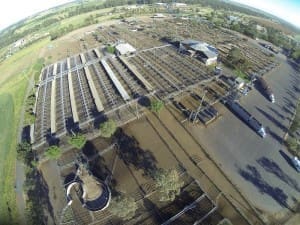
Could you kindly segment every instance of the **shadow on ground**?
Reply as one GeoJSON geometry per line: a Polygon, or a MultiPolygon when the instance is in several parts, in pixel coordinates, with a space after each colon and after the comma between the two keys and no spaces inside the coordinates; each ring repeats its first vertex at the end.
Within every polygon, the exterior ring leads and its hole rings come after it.
{"type": "Polygon", "coordinates": [[[291,157],[287,155],[284,151],[280,150],[279,151],[280,155],[284,158],[291,167],[295,169],[294,165],[293,165],[291,157]]]}
{"type": "Polygon", "coordinates": [[[269,195],[269,196],[281,206],[284,207],[289,208],[288,203],[287,205],[288,196],[289,195],[285,194],[283,190],[277,187],[273,187],[264,180],[259,172],[256,167],[249,165],[247,165],[245,169],[243,169],[239,168],[238,173],[247,181],[251,183],[257,188],[260,193],[269,195]]]}
{"type": "Polygon", "coordinates": [[[119,156],[124,162],[127,165],[131,164],[132,165],[137,169],[142,169],[144,173],[143,175],[149,176],[152,177],[154,172],[157,170],[157,161],[152,152],[148,150],[143,150],[143,149],[139,147],[139,144],[135,138],[127,135],[122,129],[119,129],[116,133],[114,137],[115,141],[118,145],[118,147],[119,147],[117,152],[119,156]]]}
{"type": "Polygon", "coordinates": [[[297,181],[281,170],[280,166],[275,162],[265,157],[263,157],[257,160],[257,161],[259,165],[263,167],[266,171],[273,174],[281,180],[297,191],[300,192],[300,187],[297,181]]]}
{"type": "Polygon", "coordinates": [[[282,144],[284,140],[283,139],[282,137],[281,137],[270,129],[269,127],[266,127],[266,132],[274,139],[280,144],[282,144]]]}
{"type": "Polygon", "coordinates": [[[260,113],[272,122],[279,128],[283,131],[286,132],[287,132],[287,128],[280,122],[271,115],[260,108],[259,107],[255,107],[260,113]]]}

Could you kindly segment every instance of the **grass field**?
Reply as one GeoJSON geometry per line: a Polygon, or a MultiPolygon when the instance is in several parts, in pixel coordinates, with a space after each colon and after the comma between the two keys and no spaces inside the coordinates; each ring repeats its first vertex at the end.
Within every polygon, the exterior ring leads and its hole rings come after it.
{"type": "Polygon", "coordinates": [[[0,108],[1,112],[0,123],[0,134],[1,132],[0,141],[1,150],[0,153],[0,193],[2,193],[0,197],[0,224],[8,224],[8,221],[15,217],[14,212],[15,214],[15,204],[12,205],[11,202],[15,202],[15,196],[13,192],[13,186],[14,180],[12,174],[14,169],[14,165],[8,162],[13,161],[14,155],[10,150],[11,144],[12,144],[10,140],[13,135],[13,130],[10,123],[14,120],[14,106],[13,99],[11,94],[0,94],[0,108]],[[9,214],[9,206],[11,210],[9,214]]]}
{"type": "Polygon", "coordinates": [[[296,35],[295,38],[297,41],[300,41],[300,35],[296,35]]]}
{"type": "Polygon", "coordinates": [[[17,146],[18,129],[20,121],[20,116],[21,114],[29,78],[35,75],[36,71],[41,68],[39,57],[40,49],[46,45],[49,41],[48,39],[44,39],[18,52],[10,58],[0,64],[0,108],[1,112],[0,121],[0,131],[1,135],[0,140],[0,189],[1,193],[0,202],[0,224],[16,224],[17,218],[18,218],[16,204],[16,196],[14,188],[15,184],[16,144],[17,146]]]}
{"type": "Polygon", "coordinates": [[[39,56],[39,50],[47,44],[50,40],[46,38],[42,40],[37,42],[32,45],[21,50],[0,64],[0,87],[2,90],[2,86],[11,79],[14,79],[17,75],[26,73],[26,70],[30,69],[31,65],[35,63],[36,60],[39,56]]]}

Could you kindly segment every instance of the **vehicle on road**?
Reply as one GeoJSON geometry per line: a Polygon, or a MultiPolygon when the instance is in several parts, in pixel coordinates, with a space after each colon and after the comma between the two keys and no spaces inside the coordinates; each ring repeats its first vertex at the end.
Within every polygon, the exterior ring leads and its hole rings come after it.
{"type": "Polygon", "coordinates": [[[260,122],[255,118],[247,111],[237,102],[232,100],[230,100],[226,102],[226,104],[230,110],[231,110],[245,122],[262,137],[264,138],[266,137],[266,133],[264,128],[260,122]]]}
{"type": "Polygon", "coordinates": [[[275,103],[275,99],[274,94],[272,90],[265,80],[264,81],[263,77],[259,76],[260,77],[256,77],[258,78],[256,79],[262,89],[262,90],[268,98],[272,103],[275,103]]]}
{"type": "Polygon", "coordinates": [[[294,156],[296,157],[291,158],[293,159],[291,160],[295,168],[299,173],[300,171],[300,159],[299,161],[298,157],[294,156]]]}

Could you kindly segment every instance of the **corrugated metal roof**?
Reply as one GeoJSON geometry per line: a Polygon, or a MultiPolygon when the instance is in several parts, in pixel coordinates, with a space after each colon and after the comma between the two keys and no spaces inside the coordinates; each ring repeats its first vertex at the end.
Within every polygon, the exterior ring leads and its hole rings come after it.
{"type": "Polygon", "coordinates": [[[204,42],[200,41],[192,40],[193,39],[189,39],[181,42],[181,44],[186,45],[188,45],[192,50],[196,51],[200,51],[204,53],[208,58],[214,58],[218,56],[218,52],[217,49],[204,42]]]}
{"type": "Polygon", "coordinates": [[[130,53],[136,52],[136,49],[134,47],[127,43],[120,43],[122,44],[118,44],[116,47],[117,51],[122,55],[130,53]]]}
{"type": "Polygon", "coordinates": [[[101,63],[115,86],[121,95],[122,97],[125,101],[130,100],[130,97],[122,85],[113,72],[105,60],[104,61],[102,58],[101,63]]]}

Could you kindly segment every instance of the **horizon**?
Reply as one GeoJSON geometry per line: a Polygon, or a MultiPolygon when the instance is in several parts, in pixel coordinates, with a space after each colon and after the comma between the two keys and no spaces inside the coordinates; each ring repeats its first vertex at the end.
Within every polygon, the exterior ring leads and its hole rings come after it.
{"type": "Polygon", "coordinates": [[[300,1],[298,0],[263,0],[265,1],[257,0],[231,0],[232,2],[236,2],[245,5],[261,10],[277,17],[289,23],[299,29],[300,29],[300,17],[299,13],[300,9],[300,1]]]}
{"type": "MultiPolygon", "coordinates": [[[[76,0],[47,0],[43,1],[42,7],[39,0],[34,0],[24,1],[12,0],[0,9],[0,32],[29,17],[42,12],[61,5],[68,3],[74,2],[76,0]],[[12,15],[11,11],[18,12],[12,15]],[[7,18],[10,18],[10,21],[7,21],[7,18]],[[15,5],[20,6],[16,8],[15,5]]],[[[229,1],[238,3],[258,9],[275,16],[289,23],[299,29],[300,29],[300,16],[298,12],[300,9],[300,1],[296,0],[265,0],[263,3],[259,0],[231,0],[229,1]]]]}
{"type": "Polygon", "coordinates": [[[10,0],[4,5],[0,8],[0,32],[27,18],[36,14],[64,4],[69,3],[76,0],[44,0],[41,5],[41,1],[37,0],[30,0],[24,1],[14,0],[10,0]]]}

